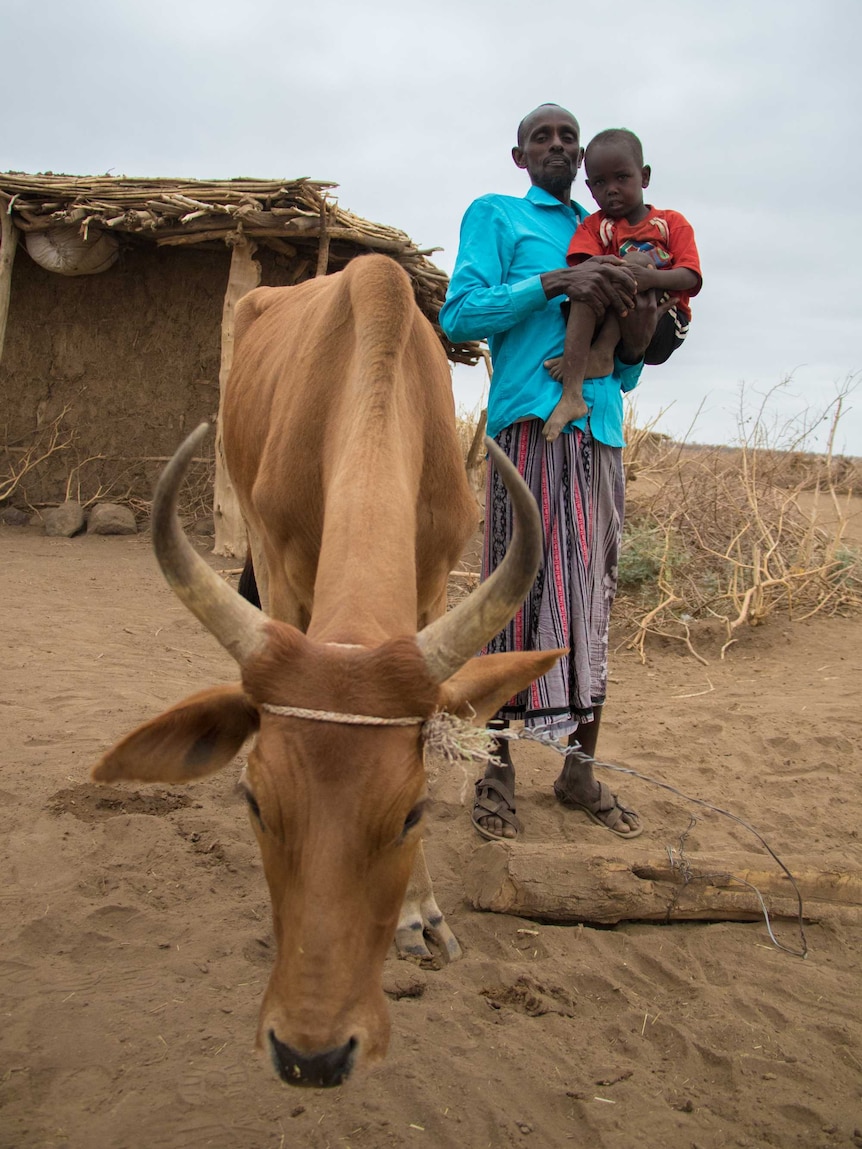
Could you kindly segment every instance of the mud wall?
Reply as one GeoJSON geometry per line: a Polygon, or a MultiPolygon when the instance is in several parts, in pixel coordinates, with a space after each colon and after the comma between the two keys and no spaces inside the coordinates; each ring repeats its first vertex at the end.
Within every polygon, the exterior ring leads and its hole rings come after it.
{"type": "MultiPolygon", "coordinates": [[[[22,461],[28,448],[45,443],[52,422],[65,410],[60,426],[61,440],[71,441],[24,478],[10,500],[19,505],[57,501],[69,493],[86,501],[100,490],[113,496],[149,499],[164,456],[170,455],[186,433],[203,419],[214,420],[217,411],[221,315],[230,262],[229,249],[195,250],[156,247],[153,243],[126,241],[119,262],[103,274],[68,278],[42,269],[32,261],[21,243],[15,259],[4,355],[0,371],[0,461],[5,475],[22,461]]],[[[265,250],[260,255],[265,285],[282,282],[280,258],[265,250]]]]}

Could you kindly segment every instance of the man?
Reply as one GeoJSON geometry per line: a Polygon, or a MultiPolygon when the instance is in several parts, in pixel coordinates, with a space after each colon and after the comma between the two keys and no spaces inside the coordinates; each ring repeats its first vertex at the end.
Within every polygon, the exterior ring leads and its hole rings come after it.
{"type": "MultiPolygon", "coordinates": [[[[621,392],[634,388],[659,314],[652,293],[637,296],[635,274],[617,257],[599,257],[566,269],[568,243],[587,211],[571,200],[571,188],[583,159],[578,122],[569,111],[547,103],[529,113],[521,123],[512,157],[532,182],[525,199],[487,195],[472,203],[463,220],[458,257],[439,323],[452,341],[488,339],[495,368],[488,401],[488,430],[519,468],[537,498],[545,527],[545,558],[530,597],[510,625],[487,647],[488,651],[571,648],[552,671],[502,707],[492,727],[501,730],[512,718],[567,738],[570,748],[553,790],[561,802],[584,810],[590,818],[624,838],[642,833],[641,823],[594,774],[594,758],[606,688],[609,612],[615,591],[624,497],[621,392]],[[567,426],[552,443],[543,438],[542,427],[560,398],[560,387],[543,364],[562,351],[565,327],[560,305],[566,298],[590,304],[599,316],[610,306],[619,314],[621,335],[615,357],[605,350],[605,362],[592,360],[583,388],[588,416],[567,426]]],[[[515,774],[507,740],[498,740],[500,765],[491,765],[476,785],[472,821],[486,838],[514,838],[520,829],[514,800],[515,774]]],[[[486,504],[483,579],[503,557],[512,525],[504,488],[490,463],[486,504]]]]}

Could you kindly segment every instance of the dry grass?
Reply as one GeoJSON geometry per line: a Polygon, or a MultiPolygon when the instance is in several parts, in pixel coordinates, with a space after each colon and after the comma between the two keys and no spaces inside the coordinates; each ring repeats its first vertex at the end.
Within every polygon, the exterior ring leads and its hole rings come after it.
{"type": "Polygon", "coordinates": [[[745,394],[741,395],[740,438],[736,448],[703,448],[674,443],[650,429],[628,432],[627,466],[636,483],[630,490],[621,561],[617,618],[630,630],[626,643],[644,658],[646,643],[652,635],[681,641],[703,663],[703,648],[714,647],[722,658],[744,628],[759,626],[774,613],[795,622],[821,613],[833,615],[858,610],[862,603],[862,552],[846,539],[860,475],[856,461],[834,457],[832,447],[850,385],[838,395],[826,416],[832,420],[826,453],[818,455],[804,450],[822,416],[778,427],[769,418],[770,392],[751,416],[745,410],[745,394]]]}
{"type": "MultiPolygon", "coordinates": [[[[636,411],[628,410],[624,458],[629,488],[615,621],[623,626],[624,642],[644,659],[648,641],[657,637],[681,642],[699,662],[707,663],[706,654],[722,658],[744,630],[761,625],[773,615],[794,621],[855,611],[862,607],[862,549],[848,538],[848,523],[856,508],[854,493],[862,494],[859,462],[832,454],[844,404],[855,382],[850,379],[827,410],[788,424],[776,424],[769,413],[779,387],[770,392],[751,412],[745,392],[740,395],[739,442],[733,447],[703,447],[677,442],[656,430],[656,423],[636,427],[636,411]],[[824,417],[831,422],[826,452],[817,454],[805,449],[824,417]]],[[[458,429],[464,444],[473,439],[478,421],[462,414],[458,429]]]]}

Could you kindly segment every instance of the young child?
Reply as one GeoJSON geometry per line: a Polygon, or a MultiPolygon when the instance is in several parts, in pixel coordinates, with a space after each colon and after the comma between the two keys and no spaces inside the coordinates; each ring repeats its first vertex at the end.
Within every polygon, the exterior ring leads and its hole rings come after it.
{"type": "MultiPolygon", "coordinates": [[[[586,182],[600,209],[581,223],[570,244],[567,260],[571,266],[598,255],[616,255],[628,261],[636,275],[638,292],[656,291],[660,302],[673,298],[672,307],[660,316],[644,360],[648,364],[664,363],[687,335],[691,313],[688,299],[700,290],[702,279],[693,229],[681,214],[672,210],[659,210],[643,202],[643,190],[649,186],[651,168],[643,163],[641,140],[627,129],[610,129],[597,134],[585,151],[586,182]]],[[[588,414],[582,390],[590,352],[610,363],[621,334],[618,314],[609,310],[595,335],[598,322],[590,305],[571,301],[563,357],[545,361],[552,376],[562,382],[563,395],[543,427],[544,438],[553,442],[567,424],[588,414]]]]}

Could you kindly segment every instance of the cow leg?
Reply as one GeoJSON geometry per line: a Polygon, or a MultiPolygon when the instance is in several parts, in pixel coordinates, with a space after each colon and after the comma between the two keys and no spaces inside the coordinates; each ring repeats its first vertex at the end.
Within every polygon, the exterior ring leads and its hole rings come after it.
{"type": "Polygon", "coordinates": [[[298,597],[287,578],[279,554],[257,540],[250,533],[250,543],[262,609],[269,616],[296,627],[304,632],[308,629],[309,614],[302,606],[298,597]]]}
{"type": "Polygon", "coordinates": [[[270,595],[268,567],[264,550],[259,537],[249,529],[249,544],[261,608],[266,614],[270,614],[270,595]]]}
{"type": "Polygon", "coordinates": [[[424,959],[433,957],[425,941],[426,932],[438,946],[446,952],[449,961],[459,960],[462,953],[459,943],[450,929],[435,900],[430,876],[425,859],[423,847],[420,841],[402,907],[396,932],[396,944],[400,957],[424,959]]]}

